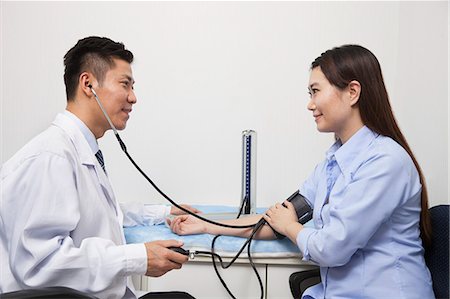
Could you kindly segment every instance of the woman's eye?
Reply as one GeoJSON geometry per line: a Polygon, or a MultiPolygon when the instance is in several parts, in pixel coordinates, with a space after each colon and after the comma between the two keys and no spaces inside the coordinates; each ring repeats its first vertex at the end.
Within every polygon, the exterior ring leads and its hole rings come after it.
{"type": "Polygon", "coordinates": [[[318,93],[318,89],[310,89],[312,90],[308,90],[308,93],[311,98],[317,91],[318,93]]]}

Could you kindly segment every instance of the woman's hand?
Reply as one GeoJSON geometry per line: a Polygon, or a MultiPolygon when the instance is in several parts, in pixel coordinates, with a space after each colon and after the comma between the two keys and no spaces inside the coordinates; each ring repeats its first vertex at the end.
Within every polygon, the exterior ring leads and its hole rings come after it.
{"type": "Polygon", "coordinates": [[[285,201],[286,207],[278,203],[267,210],[263,217],[276,231],[288,237],[295,243],[297,235],[303,227],[298,221],[297,215],[294,207],[291,202],[285,201]]]}
{"type": "Polygon", "coordinates": [[[179,235],[199,234],[203,233],[207,233],[207,223],[197,218],[190,215],[182,215],[178,216],[171,220],[167,218],[167,222],[169,225],[171,230],[175,233],[179,235]]]}
{"type": "MultiPolygon", "coordinates": [[[[172,205],[170,213],[172,215],[182,215],[187,214],[186,212],[172,205]]],[[[194,213],[200,213],[200,210],[197,209],[189,205],[185,204],[180,204],[180,206],[194,213]]]]}

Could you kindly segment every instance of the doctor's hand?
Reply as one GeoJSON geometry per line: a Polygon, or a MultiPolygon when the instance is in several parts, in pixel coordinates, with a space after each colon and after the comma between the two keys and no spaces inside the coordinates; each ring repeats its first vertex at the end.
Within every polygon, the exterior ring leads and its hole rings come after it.
{"type": "Polygon", "coordinates": [[[303,227],[298,221],[297,215],[294,207],[291,202],[286,201],[283,203],[287,206],[285,207],[279,203],[278,203],[267,210],[263,217],[276,231],[288,237],[296,244],[296,238],[298,234],[303,228],[303,227]]]}
{"type": "MultiPolygon", "coordinates": [[[[186,212],[172,205],[170,213],[172,215],[180,215],[187,214],[186,212]]],[[[197,209],[189,205],[185,204],[180,204],[180,206],[194,213],[200,213],[200,210],[197,209]]]]}
{"type": "Polygon", "coordinates": [[[173,232],[179,235],[183,235],[196,234],[207,233],[207,223],[201,220],[190,215],[182,215],[178,216],[171,220],[167,219],[168,224],[173,232]]]}
{"type": "Polygon", "coordinates": [[[166,247],[179,247],[183,245],[181,242],[174,240],[159,240],[161,241],[146,242],[145,245],[147,253],[147,271],[145,275],[153,277],[158,277],[163,275],[169,271],[175,269],[180,269],[184,263],[188,260],[188,257],[176,252],[169,249],[166,247]]]}

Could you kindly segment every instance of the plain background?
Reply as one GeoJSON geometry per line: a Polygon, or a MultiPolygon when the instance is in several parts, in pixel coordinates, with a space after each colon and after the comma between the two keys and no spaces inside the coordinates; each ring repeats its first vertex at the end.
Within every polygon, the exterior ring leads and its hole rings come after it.
{"type": "MultiPolygon", "coordinates": [[[[306,108],[308,100],[307,87],[310,63],[326,49],[349,43],[361,44],[369,49],[379,58],[395,115],[426,176],[431,206],[448,202],[448,132],[448,2],[436,2],[7,2],[1,1],[1,164],[8,159],[31,138],[48,127],[55,115],[65,108],[65,91],[63,81],[63,55],[81,38],[92,35],[106,36],[123,43],[136,55],[133,66],[138,102],[134,107],[126,130],[121,133],[131,155],[166,193],[178,201],[193,204],[222,204],[238,206],[241,194],[241,131],[248,129],[257,130],[257,205],[263,207],[281,201],[296,190],[317,164],[324,159],[324,154],[333,141],[333,135],[317,132],[312,114],[306,108]]],[[[166,203],[128,162],[110,130],[100,142],[113,188],[119,201],[142,201],[150,203],[166,203]]]]}

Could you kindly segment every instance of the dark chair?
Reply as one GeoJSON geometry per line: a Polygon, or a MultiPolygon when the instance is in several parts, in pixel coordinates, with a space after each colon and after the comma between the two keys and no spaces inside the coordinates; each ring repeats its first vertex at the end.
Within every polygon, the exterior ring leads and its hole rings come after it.
{"type": "MultiPolygon", "coordinates": [[[[0,294],[0,299],[99,299],[96,297],[70,288],[64,287],[45,287],[43,288],[29,289],[0,294]]],[[[182,292],[151,292],[139,298],[141,299],[161,299],[165,298],[170,299],[196,299],[188,293],[182,292]]]]}
{"type": "Polygon", "coordinates": [[[195,299],[195,297],[194,297],[188,293],[184,292],[176,291],[173,291],[169,292],[151,292],[146,294],[141,297],[138,298],[140,299],[195,299]]]}
{"type": "MultiPolygon", "coordinates": [[[[431,246],[425,253],[425,261],[431,273],[433,284],[433,288],[436,298],[439,299],[449,298],[449,244],[450,240],[449,235],[449,205],[440,205],[429,208],[433,233],[431,246]]],[[[300,298],[304,291],[309,287],[320,282],[320,274],[318,269],[316,270],[302,271],[291,274],[289,281],[292,295],[296,298],[300,298]]]]}
{"type": "Polygon", "coordinates": [[[46,287],[42,288],[34,289],[29,289],[0,294],[0,299],[42,299],[46,298],[53,299],[96,299],[97,297],[92,296],[76,290],[70,288],[64,287],[46,287]]]}
{"type": "Polygon", "coordinates": [[[432,229],[432,240],[430,248],[425,251],[425,261],[431,273],[433,284],[433,288],[436,298],[449,298],[449,241],[450,243],[449,234],[449,205],[438,205],[440,206],[435,206],[429,209],[430,213],[432,229]]]}
{"type": "Polygon", "coordinates": [[[304,291],[311,286],[320,283],[321,279],[320,278],[320,273],[319,269],[315,269],[311,270],[303,271],[296,272],[291,274],[289,278],[289,283],[292,295],[296,299],[300,298],[304,291]]]}

